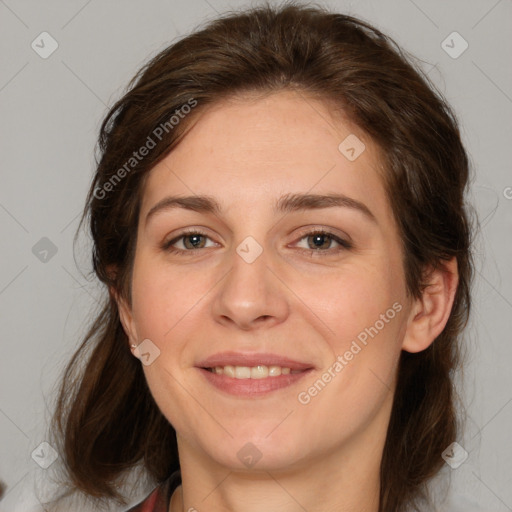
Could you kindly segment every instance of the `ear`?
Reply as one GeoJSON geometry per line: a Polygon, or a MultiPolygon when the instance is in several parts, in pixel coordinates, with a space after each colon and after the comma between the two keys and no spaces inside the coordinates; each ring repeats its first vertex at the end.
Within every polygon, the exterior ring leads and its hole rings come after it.
{"type": "Polygon", "coordinates": [[[441,262],[438,269],[430,269],[428,283],[420,298],[414,300],[410,312],[406,330],[402,345],[403,350],[413,353],[419,352],[429,347],[443,330],[451,312],[459,280],[457,264],[457,260],[454,256],[449,262],[441,262]]]}
{"type": "Polygon", "coordinates": [[[128,338],[132,351],[134,350],[134,346],[138,345],[138,338],[134,320],[130,305],[126,301],[114,288],[110,287],[109,291],[111,295],[114,299],[117,304],[120,320],[124,330],[128,338]]]}
{"type": "MultiPolygon", "coordinates": [[[[121,323],[128,338],[133,352],[133,345],[138,345],[138,339],[130,306],[122,296],[115,286],[111,285],[108,287],[111,298],[116,302],[121,323]]],[[[107,266],[107,272],[112,283],[116,282],[116,280],[118,269],[114,264],[107,266]]]]}

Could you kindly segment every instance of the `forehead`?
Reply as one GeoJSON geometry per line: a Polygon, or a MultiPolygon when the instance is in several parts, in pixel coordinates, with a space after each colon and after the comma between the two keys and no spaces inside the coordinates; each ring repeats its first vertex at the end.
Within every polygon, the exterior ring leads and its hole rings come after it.
{"type": "Polygon", "coordinates": [[[192,128],[170,154],[150,171],[145,187],[141,212],[143,216],[156,203],[169,195],[208,195],[217,197],[220,204],[235,210],[239,208],[251,208],[258,204],[266,204],[272,209],[276,199],[284,194],[309,192],[320,194],[340,193],[371,205],[371,210],[377,216],[388,216],[390,212],[381,177],[382,171],[378,148],[362,130],[348,120],[330,104],[296,92],[284,91],[263,96],[248,95],[231,98],[207,107],[199,113],[192,128]],[[346,155],[347,140],[353,144],[364,143],[354,149],[361,154],[352,162],[346,155]]]}

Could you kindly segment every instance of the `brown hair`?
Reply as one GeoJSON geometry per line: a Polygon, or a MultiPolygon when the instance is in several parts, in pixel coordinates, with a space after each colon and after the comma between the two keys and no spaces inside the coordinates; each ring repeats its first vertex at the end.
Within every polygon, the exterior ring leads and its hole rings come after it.
{"type": "MultiPolygon", "coordinates": [[[[468,320],[472,274],[471,233],[464,196],[468,182],[468,162],[454,114],[428,79],[394,41],[363,21],[314,6],[286,4],[278,8],[267,5],[242,12],[225,14],[161,52],[143,67],[128,86],[128,91],[111,109],[100,128],[98,164],[80,226],[88,215],[93,244],[93,271],[109,289],[117,290],[131,304],[130,285],[139,210],[146,174],[177,145],[203,107],[235,94],[252,91],[266,93],[288,89],[315,96],[335,105],[374,140],[382,151],[386,191],[401,234],[407,290],[410,295],[418,298],[426,285],[426,271],[456,256],[460,281],[446,328],[428,349],[416,354],[402,352],[398,370],[398,382],[381,467],[380,512],[399,512],[428,496],[426,484],[444,464],[440,454],[458,435],[453,373],[460,363],[458,340],[468,320]],[[142,160],[125,165],[150,136],[158,143],[142,160]],[[194,101],[199,105],[171,129],[168,120],[194,101]],[[154,130],[168,123],[158,141],[154,130]]],[[[64,373],[54,421],[71,484],[88,495],[123,500],[116,487],[120,477],[140,463],[158,483],[179,467],[175,431],[158,409],[147,386],[140,362],[131,355],[114,296],[105,294],[105,304],[64,373]]]]}

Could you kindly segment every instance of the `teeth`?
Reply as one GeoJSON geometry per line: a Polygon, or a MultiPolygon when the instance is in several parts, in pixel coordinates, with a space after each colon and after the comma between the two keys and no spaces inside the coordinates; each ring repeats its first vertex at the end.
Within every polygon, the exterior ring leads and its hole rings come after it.
{"type": "Polygon", "coordinates": [[[250,373],[250,377],[253,379],[260,379],[265,378],[269,376],[269,371],[267,367],[262,365],[259,365],[255,367],[251,367],[250,373]]]}
{"type": "Polygon", "coordinates": [[[236,366],[234,370],[235,376],[235,378],[240,379],[247,379],[251,378],[251,369],[248,367],[242,367],[236,366]]]}
{"type": "Polygon", "coordinates": [[[242,379],[263,379],[269,377],[275,377],[283,375],[300,373],[300,370],[291,371],[291,369],[286,367],[258,365],[253,367],[241,366],[235,366],[227,365],[223,367],[219,366],[209,369],[209,370],[219,375],[225,375],[231,378],[242,379]]]}

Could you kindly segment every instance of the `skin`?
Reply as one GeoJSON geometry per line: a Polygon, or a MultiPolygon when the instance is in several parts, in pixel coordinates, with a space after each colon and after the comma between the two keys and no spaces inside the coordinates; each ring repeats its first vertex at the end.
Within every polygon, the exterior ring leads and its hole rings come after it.
{"type": "Polygon", "coordinates": [[[118,298],[121,320],[132,345],[149,338],[161,353],[144,371],[151,391],[162,412],[177,431],[183,484],[173,495],[169,511],[195,510],[256,512],[261,510],[378,512],[379,471],[395,386],[396,369],[401,350],[416,352],[426,349],[446,325],[458,281],[455,259],[433,273],[423,297],[414,301],[406,292],[399,234],[383,187],[378,150],[367,135],[323,102],[289,90],[262,96],[232,98],[204,109],[182,142],[150,172],[143,196],[132,280],[132,305],[118,298]],[[225,350],[271,352],[311,363],[313,372],[296,384],[257,398],[229,396],[210,385],[194,365],[201,359],[225,350]],[[353,208],[337,207],[273,214],[272,205],[281,195],[290,193],[343,194],[367,205],[375,218],[375,222],[353,208]],[[298,392],[307,391],[366,328],[370,327],[397,302],[402,308],[307,405],[298,402],[298,392]],[[214,196],[224,209],[219,215],[176,208],[158,212],[145,224],[149,210],[167,195],[202,195],[214,196]],[[199,250],[181,238],[173,246],[187,252],[180,255],[161,249],[162,243],[177,237],[185,228],[200,227],[208,236],[199,240],[199,250]],[[318,226],[352,242],[353,248],[345,249],[327,237],[320,254],[308,233],[318,226]],[[349,134],[355,134],[367,147],[352,163],[337,148],[349,134]],[[247,236],[252,236],[264,251],[249,265],[235,250],[247,236]],[[261,459],[248,469],[236,454],[249,441],[262,453],[261,459]]]}

